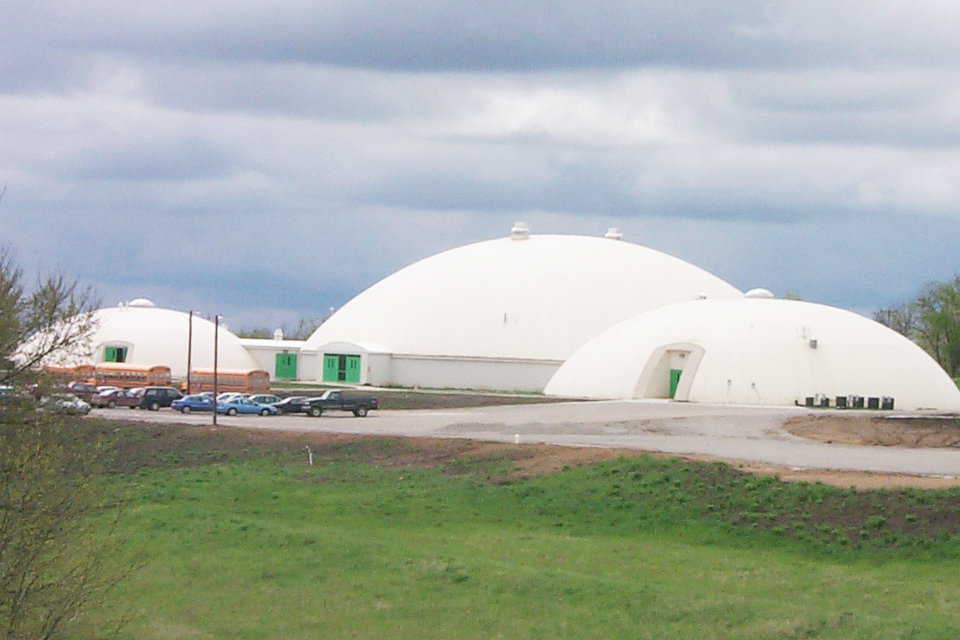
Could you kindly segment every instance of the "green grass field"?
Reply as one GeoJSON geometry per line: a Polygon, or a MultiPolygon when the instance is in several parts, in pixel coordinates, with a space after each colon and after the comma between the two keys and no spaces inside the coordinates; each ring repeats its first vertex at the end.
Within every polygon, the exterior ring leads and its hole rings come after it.
{"type": "Polygon", "coordinates": [[[147,555],[148,564],[113,593],[107,605],[87,619],[77,638],[89,638],[119,611],[130,618],[121,638],[865,638],[954,638],[960,636],[960,491],[904,491],[857,492],[810,484],[788,484],[742,474],[725,466],[650,458],[622,459],[530,479],[510,479],[514,447],[482,459],[447,459],[431,465],[400,465],[408,447],[403,439],[367,438],[318,449],[316,466],[307,466],[302,452],[246,448],[213,463],[204,452],[191,452],[189,437],[181,448],[109,478],[107,490],[126,494],[130,507],[123,526],[131,545],[147,555]]]}

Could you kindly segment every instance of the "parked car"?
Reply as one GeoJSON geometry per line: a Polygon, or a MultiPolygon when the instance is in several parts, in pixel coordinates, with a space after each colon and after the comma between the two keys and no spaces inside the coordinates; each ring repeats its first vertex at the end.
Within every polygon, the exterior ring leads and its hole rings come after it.
{"type": "Polygon", "coordinates": [[[291,396],[272,404],[281,414],[294,413],[300,413],[304,412],[303,404],[309,399],[305,396],[291,396]]]}
{"type": "Polygon", "coordinates": [[[84,382],[75,381],[67,383],[66,387],[67,391],[88,403],[98,391],[96,385],[84,382]]]}
{"type": "Polygon", "coordinates": [[[140,397],[140,401],[137,406],[142,409],[147,409],[152,411],[156,411],[163,407],[168,407],[176,400],[182,397],[182,394],[176,389],[172,387],[145,387],[140,397]]]}
{"type": "Polygon", "coordinates": [[[280,412],[271,405],[258,403],[252,401],[246,398],[241,397],[226,403],[218,403],[216,409],[218,413],[222,413],[233,416],[239,414],[258,414],[262,416],[275,415],[280,412]]]}
{"type": "Polygon", "coordinates": [[[170,405],[172,409],[177,410],[185,414],[194,411],[212,411],[214,407],[214,402],[212,396],[208,396],[203,394],[188,395],[173,401],[170,405]]]}
{"type": "Polygon", "coordinates": [[[40,403],[40,408],[45,411],[49,411],[53,413],[58,413],[76,415],[85,415],[89,413],[91,409],[91,405],[77,397],[76,395],[67,393],[58,393],[41,398],[40,403]]]}
{"type": "Polygon", "coordinates": [[[111,390],[103,391],[93,396],[90,403],[93,407],[102,408],[114,408],[118,406],[123,406],[133,408],[137,407],[141,401],[139,395],[134,394],[129,391],[117,388],[111,390]]]}
{"type": "Polygon", "coordinates": [[[276,403],[281,401],[281,398],[278,396],[270,394],[255,394],[253,395],[247,395],[246,397],[251,400],[258,403],[263,404],[268,404],[272,405],[276,403]]]}
{"type": "Polygon", "coordinates": [[[96,387],[98,393],[102,393],[106,391],[115,390],[119,389],[120,388],[115,386],[109,385],[100,385],[96,387]]]}
{"type": "Polygon", "coordinates": [[[232,401],[241,398],[245,397],[245,394],[238,392],[223,392],[218,395],[216,400],[218,404],[232,401]]]}
{"type": "Polygon", "coordinates": [[[370,396],[360,396],[346,395],[340,390],[328,390],[322,396],[308,399],[302,406],[310,416],[319,417],[326,411],[336,410],[353,412],[356,417],[365,417],[370,410],[379,408],[377,398],[370,396]]]}

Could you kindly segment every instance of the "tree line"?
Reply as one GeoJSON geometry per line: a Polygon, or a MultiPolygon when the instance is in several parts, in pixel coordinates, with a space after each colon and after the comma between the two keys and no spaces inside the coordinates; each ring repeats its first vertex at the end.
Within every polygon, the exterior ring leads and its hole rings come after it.
{"type": "Polygon", "coordinates": [[[913,340],[930,354],[950,376],[956,379],[960,374],[960,275],[955,275],[952,279],[945,282],[933,282],[927,285],[914,299],[899,305],[880,309],[874,313],[873,319],[913,340]]]}

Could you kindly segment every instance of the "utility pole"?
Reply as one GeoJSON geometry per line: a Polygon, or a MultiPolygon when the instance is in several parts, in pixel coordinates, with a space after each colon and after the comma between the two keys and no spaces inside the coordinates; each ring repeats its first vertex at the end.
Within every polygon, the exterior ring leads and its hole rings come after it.
{"type": "Polygon", "coordinates": [[[213,400],[214,404],[213,411],[213,426],[217,426],[217,407],[218,385],[218,340],[219,324],[221,316],[216,313],[215,318],[214,349],[213,372],[213,392],[214,396],[213,400]]]}
{"type": "Polygon", "coordinates": [[[191,395],[191,380],[192,358],[192,320],[194,311],[190,309],[188,320],[188,341],[187,364],[187,371],[186,394],[191,395]]]}

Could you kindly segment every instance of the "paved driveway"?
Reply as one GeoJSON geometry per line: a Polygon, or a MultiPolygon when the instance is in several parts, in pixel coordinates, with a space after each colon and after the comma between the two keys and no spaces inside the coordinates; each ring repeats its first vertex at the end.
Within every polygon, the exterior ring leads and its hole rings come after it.
{"type": "MultiPolygon", "coordinates": [[[[257,416],[217,417],[220,425],[267,429],[406,436],[458,437],[501,441],[540,442],[567,445],[633,448],[659,452],[701,454],[791,467],[960,476],[960,449],[921,449],[836,445],[796,438],[782,429],[782,424],[791,417],[809,413],[808,409],[739,407],[650,401],[618,401],[614,402],[580,402],[419,411],[377,411],[362,419],[347,413],[329,413],[320,418],[297,416],[261,417],[257,416]]],[[[165,409],[158,412],[96,409],[91,415],[159,422],[210,424],[211,414],[182,415],[165,409]]]]}

